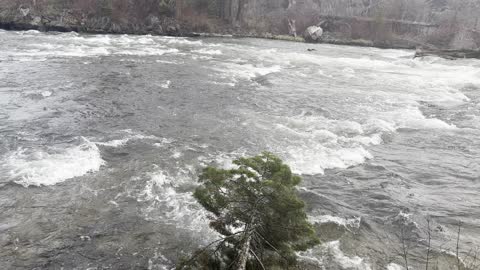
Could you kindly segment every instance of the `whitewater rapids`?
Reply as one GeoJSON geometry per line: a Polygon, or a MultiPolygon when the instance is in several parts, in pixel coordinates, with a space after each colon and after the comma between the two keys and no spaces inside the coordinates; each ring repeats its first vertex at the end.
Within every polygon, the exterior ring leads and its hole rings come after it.
{"type": "MultiPolygon", "coordinates": [[[[435,57],[414,60],[412,51],[307,44],[251,39],[199,39],[119,35],[82,35],[74,33],[0,32],[0,269],[51,269],[124,268],[171,269],[179,257],[217,237],[209,228],[204,213],[191,196],[199,170],[206,165],[229,166],[236,157],[253,155],[268,150],[282,157],[304,180],[299,192],[307,204],[309,217],[321,233],[323,245],[299,255],[303,260],[320,269],[402,269],[399,233],[405,227],[412,237],[413,264],[420,264],[425,241],[426,218],[432,219],[433,243],[438,254],[450,254],[454,247],[458,222],[462,222],[462,253],[480,244],[480,60],[447,61],[435,57]]],[[[448,268],[448,262],[440,261],[440,267],[448,268]]]]}

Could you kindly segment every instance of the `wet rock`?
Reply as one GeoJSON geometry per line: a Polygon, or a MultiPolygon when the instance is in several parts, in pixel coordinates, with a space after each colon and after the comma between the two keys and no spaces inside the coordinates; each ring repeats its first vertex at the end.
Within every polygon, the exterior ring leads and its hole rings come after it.
{"type": "Polygon", "coordinates": [[[32,25],[36,25],[37,26],[41,25],[42,19],[40,16],[36,16],[32,19],[31,23],[32,25]]]}
{"type": "Polygon", "coordinates": [[[166,32],[169,34],[174,34],[178,32],[177,27],[174,25],[168,25],[166,29],[166,32]]]}
{"type": "Polygon", "coordinates": [[[80,240],[83,241],[91,241],[91,237],[89,236],[80,236],[80,240]]]}

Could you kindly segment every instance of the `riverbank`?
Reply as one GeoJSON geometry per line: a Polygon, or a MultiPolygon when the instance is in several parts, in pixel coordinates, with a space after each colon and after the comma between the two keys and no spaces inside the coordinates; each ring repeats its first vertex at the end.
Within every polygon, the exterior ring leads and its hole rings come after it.
{"type": "MultiPolygon", "coordinates": [[[[35,30],[43,32],[53,31],[60,32],[73,32],[93,34],[128,34],[143,35],[147,34],[165,36],[202,37],[260,38],[298,42],[306,42],[301,35],[295,37],[287,34],[281,29],[281,25],[262,30],[256,25],[236,25],[221,19],[215,19],[194,15],[184,16],[179,19],[174,16],[167,16],[159,14],[150,14],[144,17],[136,17],[132,14],[109,14],[105,13],[89,16],[72,8],[61,10],[56,6],[50,6],[46,9],[42,9],[30,7],[20,7],[16,9],[0,8],[0,28],[8,30],[35,30]]],[[[414,45],[403,42],[387,43],[364,39],[347,38],[334,32],[326,31],[320,43],[366,47],[374,47],[392,49],[415,49],[414,45]]]]}
{"type": "Polygon", "coordinates": [[[420,49],[416,51],[414,58],[429,56],[437,56],[441,57],[445,59],[455,60],[456,59],[466,59],[471,58],[476,59],[480,59],[480,49],[476,50],[464,50],[466,49],[460,50],[434,50],[430,49],[424,50],[420,49]]]}
{"type": "MultiPolygon", "coordinates": [[[[4,20],[4,17],[0,16],[0,29],[19,31],[35,30],[43,32],[73,32],[89,34],[109,34],[154,35],[164,36],[201,37],[207,38],[211,37],[242,38],[261,38],[266,39],[299,42],[305,43],[307,41],[303,37],[280,34],[264,33],[259,33],[256,31],[249,31],[224,25],[216,24],[210,27],[213,32],[197,32],[198,26],[192,25],[186,22],[167,17],[160,20],[159,18],[151,18],[149,24],[120,24],[111,22],[109,18],[93,18],[80,22],[64,16],[54,20],[49,20],[43,17],[35,16],[25,16],[21,19],[17,19],[4,20]]],[[[438,56],[449,60],[468,58],[475,58],[480,59],[480,50],[449,50],[433,49],[423,44],[408,42],[401,40],[396,43],[390,43],[361,39],[335,38],[331,33],[326,33],[322,39],[317,42],[311,44],[329,44],[362,47],[372,47],[384,49],[406,49],[417,50],[415,57],[434,56],[438,56]]]]}
{"type": "MultiPolygon", "coordinates": [[[[182,30],[181,24],[171,23],[170,26],[162,27],[156,29],[152,27],[122,28],[115,27],[103,28],[92,28],[83,26],[50,24],[36,24],[28,23],[6,22],[0,21],[0,29],[18,31],[36,30],[42,32],[73,32],[89,34],[120,34],[143,35],[151,34],[152,35],[166,36],[199,37],[208,38],[212,37],[217,38],[221,37],[230,38],[257,38],[306,43],[305,39],[301,36],[293,37],[295,36],[267,33],[259,33],[235,30],[231,28],[223,28],[224,32],[198,32],[182,30]]],[[[396,45],[381,43],[376,43],[372,41],[360,39],[337,39],[327,38],[311,44],[327,44],[342,45],[362,47],[373,47],[385,49],[415,49],[415,46],[401,45],[396,45]]]]}

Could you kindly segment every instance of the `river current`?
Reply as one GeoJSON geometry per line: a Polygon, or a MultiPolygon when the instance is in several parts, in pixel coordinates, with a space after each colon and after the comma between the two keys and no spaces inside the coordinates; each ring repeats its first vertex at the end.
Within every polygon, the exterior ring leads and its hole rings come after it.
{"type": "Polygon", "coordinates": [[[480,243],[480,60],[449,61],[436,58],[413,59],[413,51],[308,44],[252,39],[203,39],[118,35],[82,35],[74,33],[0,32],[0,269],[171,269],[179,258],[218,237],[209,229],[205,213],[191,196],[200,169],[208,165],[229,167],[234,158],[270,151],[282,157],[304,180],[298,192],[306,202],[309,217],[319,231],[323,244],[299,256],[314,269],[402,269],[402,243],[407,243],[412,269],[423,269],[429,221],[434,260],[440,269],[450,269],[461,221],[460,253],[465,260],[480,243]]]}

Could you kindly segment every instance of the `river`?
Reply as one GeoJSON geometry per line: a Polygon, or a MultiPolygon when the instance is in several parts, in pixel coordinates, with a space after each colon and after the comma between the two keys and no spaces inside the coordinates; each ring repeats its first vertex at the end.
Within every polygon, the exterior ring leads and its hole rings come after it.
{"type": "Polygon", "coordinates": [[[73,33],[0,32],[0,265],[2,269],[171,269],[178,259],[215,238],[203,211],[191,196],[200,169],[208,165],[229,167],[234,158],[270,151],[282,157],[304,179],[298,192],[306,202],[309,218],[319,231],[323,245],[299,255],[315,269],[402,269],[402,243],[407,243],[411,267],[422,269],[430,223],[434,262],[442,269],[450,269],[460,222],[461,233],[459,248],[463,258],[480,244],[480,60],[449,61],[433,57],[413,60],[413,51],[306,44],[270,40],[214,38],[202,39],[122,35],[85,35],[73,33]]]}

